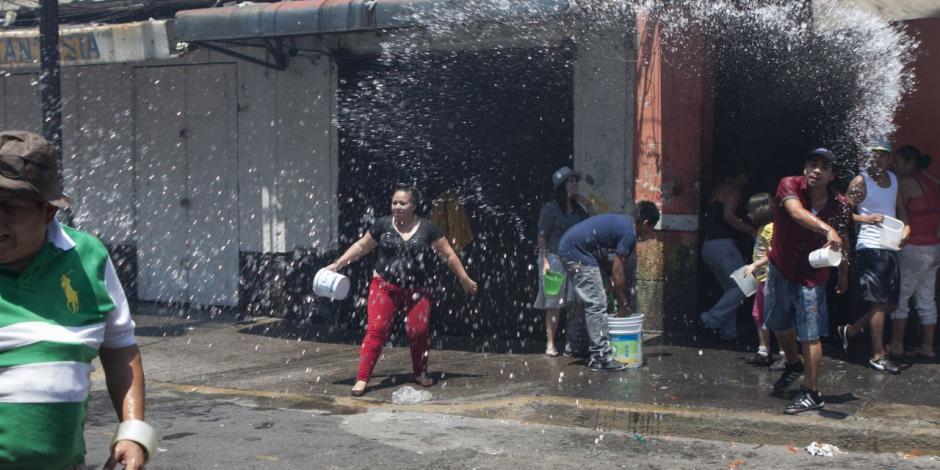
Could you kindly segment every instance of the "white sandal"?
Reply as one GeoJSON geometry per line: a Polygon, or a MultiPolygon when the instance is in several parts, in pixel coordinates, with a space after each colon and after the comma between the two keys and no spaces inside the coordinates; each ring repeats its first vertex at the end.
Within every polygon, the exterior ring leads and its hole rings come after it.
{"type": "Polygon", "coordinates": [[[550,347],[546,348],[545,354],[551,357],[555,357],[559,355],[558,351],[553,347],[550,347]]]}

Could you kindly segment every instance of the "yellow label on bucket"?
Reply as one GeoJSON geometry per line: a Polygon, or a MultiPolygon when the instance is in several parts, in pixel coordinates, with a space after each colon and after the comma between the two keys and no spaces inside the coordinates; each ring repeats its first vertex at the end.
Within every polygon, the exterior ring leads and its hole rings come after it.
{"type": "Polygon", "coordinates": [[[623,334],[611,333],[610,342],[613,358],[619,362],[626,365],[635,366],[641,365],[642,359],[642,346],[640,333],[627,333],[623,334]]]}

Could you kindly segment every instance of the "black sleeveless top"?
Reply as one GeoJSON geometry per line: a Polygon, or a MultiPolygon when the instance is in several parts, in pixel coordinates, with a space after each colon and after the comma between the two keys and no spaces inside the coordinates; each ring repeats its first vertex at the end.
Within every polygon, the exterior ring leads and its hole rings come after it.
{"type": "Polygon", "coordinates": [[[734,232],[732,227],[728,224],[723,215],[724,209],[724,204],[720,201],[715,200],[709,203],[705,211],[705,239],[710,240],[732,238],[734,232]]]}
{"type": "Polygon", "coordinates": [[[385,216],[375,221],[369,229],[370,236],[378,242],[378,259],[374,269],[384,280],[400,287],[426,287],[429,280],[429,267],[436,256],[432,249],[432,244],[444,236],[443,230],[424,218],[418,218],[418,227],[412,237],[405,241],[394,228],[392,216],[385,216]]]}

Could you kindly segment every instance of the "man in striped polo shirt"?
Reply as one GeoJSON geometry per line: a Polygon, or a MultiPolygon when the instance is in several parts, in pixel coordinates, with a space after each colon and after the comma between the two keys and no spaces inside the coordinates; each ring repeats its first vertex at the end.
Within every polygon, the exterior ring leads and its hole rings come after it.
{"type": "Polygon", "coordinates": [[[57,151],[39,135],[20,131],[0,131],[0,469],[84,469],[83,429],[91,382],[92,360],[100,355],[110,397],[121,421],[106,468],[114,468],[119,462],[129,469],[142,469],[156,438],[144,421],[144,375],[127,301],[105,246],[92,235],[61,225],[53,218],[58,210],[68,206],[69,200],[62,194],[57,175],[57,151]]]}

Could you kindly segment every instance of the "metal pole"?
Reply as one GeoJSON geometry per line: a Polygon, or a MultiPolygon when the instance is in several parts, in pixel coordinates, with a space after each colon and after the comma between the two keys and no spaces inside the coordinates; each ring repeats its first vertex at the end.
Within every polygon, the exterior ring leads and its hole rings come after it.
{"type": "Polygon", "coordinates": [[[41,60],[40,77],[40,88],[43,120],[42,133],[47,140],[61,150],[62,141],[61,134],[61,97],[59,55],[59,39],[58,0],[42,0],[40,16],[40,56],[41,60]]]}
{"type": "MultiPolygon", "coordinates": [[[[65,187],[63,178],[64,164],[62,137],[61,93],[59,54],[59,17],[58,0],[41,0],[39,33],[40,31],[40,89],[42,113],[42,134],[58,151],[58,175],[60,186],[65,187]]],[[[71,210],[65,209],[64,214],[67,223],[71,225],[73,221],[71,210]]]]}

